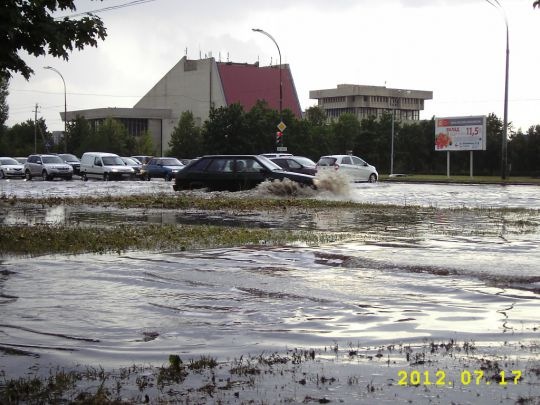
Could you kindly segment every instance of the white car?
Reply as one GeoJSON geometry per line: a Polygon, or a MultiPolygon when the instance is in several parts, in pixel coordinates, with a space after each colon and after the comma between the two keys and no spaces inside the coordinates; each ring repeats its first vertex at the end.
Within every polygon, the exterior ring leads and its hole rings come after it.
{"type": "Polygon", "coordinates": [[[25,176],[24,169],[24,165],[19,163],[18,161],[10,157],[0,157],[0,179],[7,178],[24,178],[25,176]]]}
{"type": "Polygon", "coordinates": [[[376,182],[378,179],[378,173],[375,167],[369,164],[359,157],[350,155],[330,155],[326,156],[322,156],[317,163],[317,172],[321,172],[327,170],[334,170],[344,174],[353,182],[376,182]]]}
{"type": "Polygon", "coordinates": [[[105,180],[103,181],[127,179],[128,180],[133,178],[135,174],[134,170],[131,166],[127,166],[121,158],[117,155],[112,153],[94,152],[87,152],[82,155],[80,162],[80,174],[83,181],[87,181],[91,177],[105,180]]]}

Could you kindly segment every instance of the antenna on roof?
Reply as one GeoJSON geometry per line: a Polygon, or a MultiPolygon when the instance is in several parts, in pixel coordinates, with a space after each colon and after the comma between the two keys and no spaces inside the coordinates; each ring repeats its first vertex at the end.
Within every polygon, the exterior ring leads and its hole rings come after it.
{"type": "Polygon", "coordinates": [[[221,62],[221,54],[220,50],[218,54],[219,58],[219,62],[221,62]]]}
{"type": "Polygon", "coordinates": [[[185,49],[185,55],[187,59],[188,50],[187,46],[185,49]]]}
{"type": "Polygon", "coordinates": [[[271,56],[270,65],[271,67],[273,63],[272,58],[271,56]]]}
{"type": "Polygon", "coordinates": [[[229,62],[229,52],[227,52],[227,62],[229,62]]]}

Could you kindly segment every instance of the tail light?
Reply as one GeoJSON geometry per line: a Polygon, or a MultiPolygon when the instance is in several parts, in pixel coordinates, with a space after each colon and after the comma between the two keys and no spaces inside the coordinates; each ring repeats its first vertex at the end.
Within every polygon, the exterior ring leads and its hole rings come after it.
{"type": "Polygon", "coordinates": [[[336,163],[334,166],[334,167],[336,171],[339,170],[339,166],[340,168],[339,164],[336,163]]]}

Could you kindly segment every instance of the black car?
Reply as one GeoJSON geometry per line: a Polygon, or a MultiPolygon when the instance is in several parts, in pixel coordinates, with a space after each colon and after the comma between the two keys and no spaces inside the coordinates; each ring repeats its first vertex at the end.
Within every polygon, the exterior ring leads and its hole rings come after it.
{"type": "Polygon", "coordinates": [[[177,173],[174,190],[178,191],[186,189],[205,188],[212,190],[221,190],[238,191],[253,188],[265,180],[278,180],[289,179],[303,185],[314,187],[314,176],[307,175],[285,171],[266,157],[259,155],[211,155],[202,157],[189,163],[185,168],[177,173]]]}
{"type": "Polygon", "coordinates": [[[316,163],[308,158],[300,156],[290,156],[283,156],[271,158],[269,159],[271,160],[282,168],[287,171],[306,174],[314,176],[317,174],[316,163]]]}
{"type": "Polygon", "coordinates": [[[66,163],[72,166],[73,170],[73,174],[79,175],[80,173],[80,161],[75,155],[65,153],[67,154],[58,154],[59,157],[66,163]]]}

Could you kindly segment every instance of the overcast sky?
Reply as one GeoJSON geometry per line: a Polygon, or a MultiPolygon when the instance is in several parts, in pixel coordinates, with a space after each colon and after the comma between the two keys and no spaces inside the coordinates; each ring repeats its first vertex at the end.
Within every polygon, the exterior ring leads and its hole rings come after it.
{"type": "MultiPolygon", "coordinates": [[[[252,63],[259,60],[262,66],[278,62],[277,48],[269,38],[250,29],[257,28],[265,30],[275,38],[281,50],[282,62],[290,65],[302,109],[315,105],[317,101],[309,99],[309,90],[333,88],[344,83],[433,91],[433,100],[426,102],[420,117],[481,115],[494,113],[503,118],[506,30],[502,11],[481,0],[275,0],[271,1],[247,0],[201,0],[195,1],[155,0],[136,6],[100,13],[109,34],[97,47],[73,52],[68,62],[50,57],[40,58],[24,57],[36,73],[28,82],[18,74],[11,80],[8,101],[10,109],[8,126],[34,118],[34,105],[39,104],[38,117],[45,117],[49,130],[64,130],[59,112],[64,110],[63,85],[59,75],[42,67],[49,65],[59,70],[66,81],[68,110],[107,107],[131,107],[187,53],[188,58],[195,59],[212,54],[217,60],[252,63]]],[[[540,10],[532,8],[532,0],[498,0],[504,7],[510,30],[509,119],[516,129],[540,124],[540,10]]],[[[75,1],[80,12],[131,2],[127,0],[84,1],[75,1]]]]}

